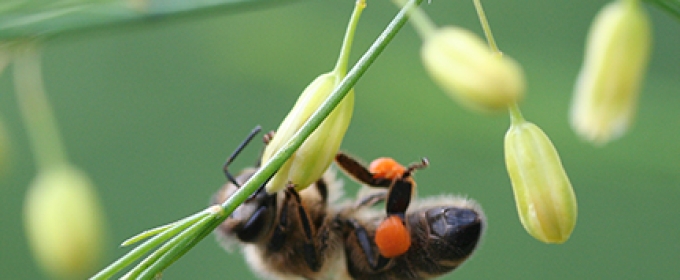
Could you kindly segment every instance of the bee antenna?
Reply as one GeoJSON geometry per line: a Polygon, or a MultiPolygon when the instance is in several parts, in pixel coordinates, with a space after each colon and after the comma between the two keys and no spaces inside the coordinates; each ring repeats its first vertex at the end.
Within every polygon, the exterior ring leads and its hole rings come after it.
{"type": "Polygon", "coordinates": [[[429,166],[429,160],[425,157],[423,157],[420,162],[410,164],[402,177],[407,177],[411,176],[414,171],[419,169],[423,169],[429,166]]]}
{"type": "Polygon", "coordinates": [[[249,133],[245,140],[240,143],[239,145],[232,153],[227,159],[223,167],[223,171],[228,181],[240,188],[240,186],[235,179],[228,170],[228,167],[235,159],[261,130],[261,126],[258,125],[249,133]]]}

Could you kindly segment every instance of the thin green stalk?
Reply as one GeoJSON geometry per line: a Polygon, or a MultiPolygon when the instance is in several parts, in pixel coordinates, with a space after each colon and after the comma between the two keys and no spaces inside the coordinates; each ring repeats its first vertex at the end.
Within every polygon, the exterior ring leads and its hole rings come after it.
{"type": "Polygon", "coordinates": [[[154,228],[145,231],[141,233],[127,239],[121,243],[121,247],[125,247],[129,246],[149,237],[154,236],[160,233],[164,232],[170,228],[183,221],[184,219],[183,220],[164,225],[154,228]]]}
{"type": "MultiPolygon", "coordinates": [[[[487,39],[487,42],[491,50],[499,54],[502,54],[497,45],[494,38],[489,24],[480,0],[473,0],[474,4],[477,11],[480,23],[487,39]]],[[[508,106],[509,114],[510,112],[511,123],[514,125],[519,124],[525,121],[523,117],[520,109],[517,102],[514,102],[508,106]]]]}
{"type": "Polygon", "coordinates": [[[490,48],[495,52],[500,52],[499,48],[498,48],[494,38],[489,24],[480,0],[473,0],[474,4],[480,20],[480,24],[481,24],[488,42],[490,48]]]}
{"type": "Polygon", "coordinates": [[[43,36],[48,39],[58,35],[69,34],[107,27],[117,27],[148,24],[152,18],[154,22],[191,17],[195,17],[228,12],[237,12],[246,9],[260,9],[288,3],[295,1],[257,0],[208,0],[199,1],[165,0],[161,1],[143,0],[52,0],[48,1],[32,0],[1,0],[0,5],[0,40],[11,40],[43,36]]]}
{"type": "Polygon", "coordinates": [[[512,125],[516,125],[525,122],[525,120],[521,112],[517,103],[515,102],[514,102],[508,107],[509,111],[512,125]]]}
{"type": "Polygon", "coordinates": [[[334,90],[329,97],[290,140],[267,162],[235,193],[221,205],[224,210],[213,222],[208,223],[200,229],[201,234],[192,239],[185,239],[175,247],[166,252],[161,259],[146,270],[143,274],[150,276],[157,275],[190,249],[225,220],[228,216],[266,181],[301,145],[341,101],[380,54],[408,20],[407,11],[420,4],[423,0],[412,0],[404,6],[370,48],[359,60],[334,90]]]}
{"type": "Polygon", "coordinates": [[[202,211],[190,216],[174,222],[147,230],[141,233],[129,238],[123,242],[122,242],[121,246],[124,247],[135,243],[148,237],[154,236],[171,228],[179,224],[188,223],[186,222],[192,223],[202,217],[208,213],[213,215],[218,214],[217,211],[222,209],[216,209],[216,206],[212,206],[202,211]]]}
{"type": "Polygon", "coordinates": [[[166,243],[131,270],[129,274],[129,279],[150,279],[162,270],[154,269],[160,265],[169,266],[173,261],[168,262],[170,258],[177,255],[174,252],[181,248],[185,247],[185,244],[193,240],[198,234],[207,224],[215,218],[212,214],[203,217],[166,243]]]}
{"type": "Polygon", "coordinates": [[[52,166],[65,163],[67,160],[57,125],[53,113],[46,96],[42,81],[39,50],[38,51],[37,42],[25,42],[13,47],[14,53],[14,73],[15,91],[17,98],[18,106],[21,112],[31,145],[34,157],[39,170],[43,170],[52,166]]]}
{"type": "Polygon", "coordinates": [[[196,244],[212,231],[205,228],[213,223],[210,223],[215,220],[213,216],[208,216],[201,220],[196,224],[191,227],[186,229],[182,234],[174,238],[167,244],[168,250],[159,254],[157,259],[149,264],[148,268],[143,270],[137,279],[149,279],[160,273],[177,260],[196,244]]]}
{"type": "Polygon", "coordinates": [[[348,59],[351,51],[351,47],[353,42],[354,36],[358,22],[363,11],[366,6],[365,0],[357,0],[355,7],[352,14],[343,40],[343,44],[337,61],[335,66],[332,72],[345,74],[346,72],[348,59]]]}
{"type": "Polygon", "coordinates": [[[193,224],[205,216],[206,212],[202,211],[179,221],[172,225],[172,227],[148,240],[135,248],[102,270],[89,279],[98,280],[108,279],[141,257],[149,251],[193,224]]]}
{"type": "Polygon", "coordinates": [[[219,226],[220,222],[215,218],[202,227],[200,231],[190,238],[187,238],[167,252],[165,254],[162,259],[159,259],[159,261],[148,268],[148,272],[144,272],[145,275],[155,275],[160,272],[179,259],[183,255],[187,252],[207,236],[212,233],[212,228],[219,226]]]}
{"type": "MultiPolygon", "coordinates": [[[[415,8],[417,9],[412,9],[409,13],[410,21],[414,28],[421,38],[424,41],[433,34],[434,34],[437,28],[433,21],[428,17],[426,13],[419,8],[415,8]]],[[[406,4],[406,0],[392,0],[398,7],[404,7],[406,4]]]]}

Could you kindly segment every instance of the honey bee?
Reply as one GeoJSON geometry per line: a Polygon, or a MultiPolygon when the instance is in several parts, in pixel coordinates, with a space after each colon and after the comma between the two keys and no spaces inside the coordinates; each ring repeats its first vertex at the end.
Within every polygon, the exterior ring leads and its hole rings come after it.
{"type": "Polygon", "coordinates": [[[472,200],[453,196],[443,196],[424,199],[418,199],[411,203],[411,198],[415,191],[415,182],[412,178],[412,172],[428,165],[426,158],[421,162],[405,168],[392,159],[382,158],[374,161],[368,170],[348,155],[340,153],[336,157],[336,163],[356,180],[371,187],[384,187],[388,190],[366,195],[360,193],[356,205],[341,212],[340,218],[346,262],[346,269],[351,279],[430,279],[446,274],[461,265],[475,250],[485,227],[485,218],[480,206],[472,200]],[[370,207],[385,200],[386,214],[370,207]]]}
{"type": "MultiPolygon", "coordinates": [[[[368,169],[351,157],[343,153],[337,153],[336,164],[351,177],[367,186],[354,201],[340,201],[342,194],[342,181],[335,178],[335,172],[331,168],[316,183],[298,192],[291,185],[281,192],[268,195],[263,186],[232,213],[215,231],[218,238],[228,250],[233,242],[240,243],[246,259],[252,269],[266,279],[430,279],[452,271],[471,255],[477,245],[485,226],[485,219],[480,207],[473,201],[457,197],[442,197],[412,200],[415,193],[415,182],[411,176],[416,170],[426,167],[428,163],[425,159],[406,168],[387,158],[375,160],[368,169]],[[386,210],[378,210],[374,206],[384,202],[386,210]]],[[[260,129],[255,129],[228,159],[224,166],[224,171],[228,181],[213,197],[213,203],[221,203],[230,197],[256,171],[257,167],[245,169],[234,178],[229,172],[227,167],[260,129]]],[[[273,134],[268,134],[265,138],[265,144],[270,140],[273,134]]]]}

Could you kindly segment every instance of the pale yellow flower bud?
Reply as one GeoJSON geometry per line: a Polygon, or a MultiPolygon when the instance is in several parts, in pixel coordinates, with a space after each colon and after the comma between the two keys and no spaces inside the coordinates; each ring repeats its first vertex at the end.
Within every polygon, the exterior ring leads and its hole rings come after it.
{"type": "Polygon", "coordinates": [[[525,84],[523,72],[519,64],[512,59],[491,50],[483,40],[470,31],[456,27],[444,27],[436,30],[426,36],[421,51],[421,56],[426,69],[437,84],[455,100],[469,107],[486,111],[493,111],[506,108],[522,98],[525,90],[525,84]]]}
{"type": "Polygon", "coordinates": [[[577,204],[574,192],[568,177],[561,163],[558,153],[545,133],[535,124],[523,120],[519,121],[514,120],[505,137],[505,155],[506,165],[513,188],[517,208],[522,225],[535,238],[546,243],[562,243],[568,240],[575,226],[577,217],[577,204]]]}
{"type": "MultiPolygon", "coordinates": [[[[267,184],[266,188],[269,193],[276,192],[291,184],[298,190],[304,189],[319,179],[331,163],[337,153],[352,116],[354,104],[354,92],[352,88],[337,106],[320,125],[303,143],[299,148],[283,165],[274,175],[267,184]]],[[[283,147],[330,95],[346,75],[346,67],[354,34],[359,17],[366,5],[365,1],[359,0],[356,4],[347,29],[339,58],[333,71],[319,76],[303,91],[296,103],[279,127],[271,142],[266,147],[262,157],[262,162],[266,162],[283,147]]]]}
{"type": "Polygon", "coordinates": [[[25,202],[25,225],[29,241],[35,257],[43,269],[51,276],[55,278],[72,279],[83,279],[95,271],[102,256],[103,234],[104,236],[102,212],[97,198],[90,181],[84,173],[74,167],[66,165],[42,171],[31,185],[25,202]]]}
{"type": "Polygon", "coordinates": [[[626,0],[613,2],[604,7],[596,17],[591,27],[587,40],[585,58],[576,83],[570,115],[572,127],[580,136],[596,144],[603,144],[622,135],[628,128],[634,116],[637,104],[639,90],[650,54],[651,33],[649,20],[639,1],[626,0]]]}
{"type": "MultiPolygon", "coordinates": [[[[305,188],[320,178],[323,173],[329,166],[338,150],[351,119],[354,103],[354,92],[353,88],[340,103],[293,155],[279,170],[269,182],[267,186],[267,192],[275,192],[281,190],[289,183],[294,184],[297,190],[305,188]]],[[[328,96],[345,75],[332,72],[317,77],[303,92],[291,111],[280,126],[271,142],[266,147],[262,160],[266,161],[278,151],[295,133],[328,96]]]]}

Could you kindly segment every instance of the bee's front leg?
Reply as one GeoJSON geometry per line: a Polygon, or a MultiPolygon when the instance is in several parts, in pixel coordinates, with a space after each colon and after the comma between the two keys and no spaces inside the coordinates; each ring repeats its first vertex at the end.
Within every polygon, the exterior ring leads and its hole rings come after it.
{"type": "Polygon", "coordinates": [[[311,270],[317,272],[321,267],[322,263],[319,257],[320,255],[315,244],[316,228],[313,224],[307,212],[302,203],[299,193],[295,190],[293,186],[288,186],[285,191],[285,196],[286,194],[284,205],[291,205],[290,209],[297,212],[298,219],[303,230],[305,238],[303,246],[303,254],[305,261],[311,270]]]}

